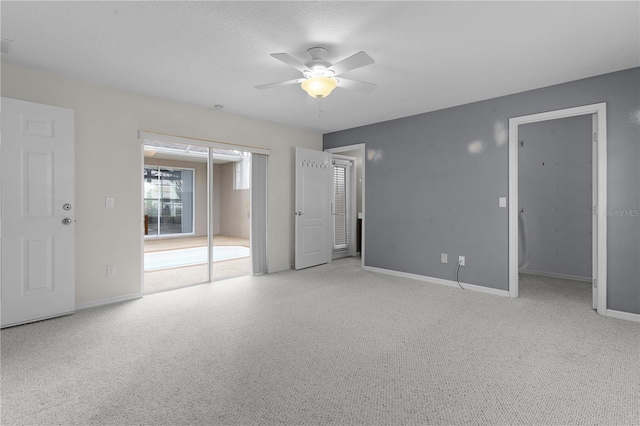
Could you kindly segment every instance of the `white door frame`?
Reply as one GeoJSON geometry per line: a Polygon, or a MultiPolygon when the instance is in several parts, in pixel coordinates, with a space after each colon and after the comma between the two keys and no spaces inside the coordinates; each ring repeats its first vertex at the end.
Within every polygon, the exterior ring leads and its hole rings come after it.
{"type": "MultiPolygon", "coordinates": [[[[365,178],[366,166],[365,168],[366,160],[366,154],[365,143],[356,144],[350,145],[327,149],[324,151],[334,154],[338,154],[342,152],[353,151],[360,151],[360,158],[362,158],[362,180],[361,184],[362,202],[362,213],[361,246],[361,267],[364,268],[365,264],[365,231],[366,217],[365,178]]],[[[357,167],[357,158],[356,160],[356,169],[357,167]]]]}
{"type": "Polygon", "coordinates": [[[607,275],[607,218],[606,214],[607,202],[607,147],[606,102],[589,105],[517,117],[509,119],[509,213],[509,297],[518,297],[518,126],[523,124],[584,115],[593,115],[593,164],[592,179],[594,191],[594,196],[592,201],[593,213],[597,219],[592,220],[593,236],[592,252],[593,286],[598,289],[593,291],[597,299],[597,312],[601,315],[606,315],[607,275]]]}

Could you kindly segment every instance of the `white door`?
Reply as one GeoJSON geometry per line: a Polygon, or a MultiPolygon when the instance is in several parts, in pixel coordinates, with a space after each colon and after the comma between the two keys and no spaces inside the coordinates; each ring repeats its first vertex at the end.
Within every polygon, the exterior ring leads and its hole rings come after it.
{"type": "Polygon", "coordinates": [[[1,99],[1,175],[2,203],[0,211],[1,229],[1,327],[9,326],[74,312],[75,306],[74,264],[74,116],[73,110],[6,98],[1,99]]]}
{"type": "Polygon", "coordinates": [[[331,255],[331,193],[330,189],[331,177],[331,159],[329,153],[297,147],[296,152],[296,174],[295,221],[295,269],[301,269],[329,262],[331,255]]]}

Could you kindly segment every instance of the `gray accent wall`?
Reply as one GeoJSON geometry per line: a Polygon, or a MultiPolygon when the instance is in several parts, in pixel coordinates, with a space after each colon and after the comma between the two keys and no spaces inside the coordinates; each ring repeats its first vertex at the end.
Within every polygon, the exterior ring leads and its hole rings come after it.
{"type": "Polygon", "coordinates": [[[608,148],[608,245],[608,309],[640,314],[640,217],[632,214],[640,208],[640,67],[618,72],[413,116],[327,134],[323,138],[323,149],[366,143],[365,183],[365,265],[449,280],[456,279],[456,260],[459,255],[466,255],[466,266],[460,270],[460,281],[496,289],[508,290],[508,209],[498,207],[498,198],[508,196],[508,118],[602,102],[607,102],[608,148]],[[440,264],[440,252],[449,254],[449,264],[440,264]]]}
{"type": "MultiPolygon", "coordinates": [[[[518,149],[518,209],[524,209],[524,215],[519,218],[527,222],[529,265],[521,272],[550,273],[590,279],[592,275],[592,216],[592,167],[592,115],[586,115],[519,125],[518,140],[523,143],[518,149]]],[[[520,246],[525,243],[520,226],[520,246]]]]}

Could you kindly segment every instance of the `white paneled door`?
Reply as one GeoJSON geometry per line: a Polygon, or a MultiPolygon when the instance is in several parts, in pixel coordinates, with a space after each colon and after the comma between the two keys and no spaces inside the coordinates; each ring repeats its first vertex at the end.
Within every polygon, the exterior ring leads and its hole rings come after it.
{"type": "Polygon", "coordinates": [[[68,109],[5,98],[1,98],[1,178],[2,200],[0,221],[1,231],[1,326],[4,327],[70,313],[75,310],[74,255],[74,112],[68,109]]]}
{"type": "Polygon", "coordinates": [[[296,152],[296,169],[295,226],[295,269],[301,269],[329,262],[331,255],[331,232],[332,228],[331,217],[331,158],[329,153],[297,147],[296,152]]]}

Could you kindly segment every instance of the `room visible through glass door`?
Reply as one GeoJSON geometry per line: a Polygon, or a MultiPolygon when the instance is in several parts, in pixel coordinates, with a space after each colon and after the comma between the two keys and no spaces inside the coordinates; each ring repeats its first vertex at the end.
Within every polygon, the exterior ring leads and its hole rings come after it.
{"type": "Polygon", "coordinates": [[[184,234],[194,234],[194,181],[195,169],[182,169],[157,166],[144,166],[144,195],[145,214],[147,225],[146,237],[154,237],[184,234]]]}

